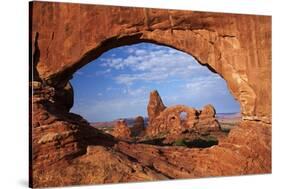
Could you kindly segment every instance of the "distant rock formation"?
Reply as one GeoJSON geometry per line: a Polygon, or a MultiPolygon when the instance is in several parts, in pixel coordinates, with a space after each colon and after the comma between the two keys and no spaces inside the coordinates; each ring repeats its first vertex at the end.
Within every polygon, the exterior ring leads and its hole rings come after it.
{"type": "Polygon", "coordinates": [[[149,125],[153,124],[154,120],[166,107],[165,107],[159,94],[158,91],[154,90],[155,91],[151,91],[149,101],[147,108],[149,123],[149,125]]]}
{"type": "Polygon", "coordinates": [[[216,116],[216,112],[213,106],[209,104],[205,106],[204,106],[201,112],[200,113],[199,117],[199,121],[196,128],[209,131],[213,131],[220,130],[220,126],[218,121],[217,120],[215,116],[216,116]]]}
{"type": "Polygon", "coordinates": [[[165,107],[159,94],[157,91],[152,91],[150,94],[150,98],[149,103],[147,109],[148,109],[149,123],[148,128],[147,126],[146,134],[150,136],[162,135],[171,134],[179,134],[186,130],[191,128],[197,130],[211,131],[220,130],[219,124],[215,117],[216,111],[212,105],[207,105],[200,111],[188,106],[182,105],[177,105],[169,107],[165,107]]]}
{"type": "Polygon", "coordinates": [[[111,134],[115,137],[122,140],[130,140],[131,138],[131,131],[126,122],[126,121],[121,119],[117,121],[111,134]]]}
{"type": "Polygon", "coordinates": [[[134,125],[131,129],[131,132],[132,136],[139,136],[143,135],[144,131],[145,131],[144,122],[144,118],[141,116],[137,116],[135,119],[134,125]]]}

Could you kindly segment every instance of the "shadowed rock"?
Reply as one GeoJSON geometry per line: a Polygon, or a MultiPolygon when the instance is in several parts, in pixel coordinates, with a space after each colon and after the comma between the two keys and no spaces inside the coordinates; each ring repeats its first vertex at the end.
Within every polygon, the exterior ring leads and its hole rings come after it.
{"type": "Polygon", "coordinates": [[[131,129],[131,132],[132,136],[141,136],[143,135],[145,130],[144,123],[144,118],[141,116],[137,116],[135,119],[134,125],[131,129]]]}

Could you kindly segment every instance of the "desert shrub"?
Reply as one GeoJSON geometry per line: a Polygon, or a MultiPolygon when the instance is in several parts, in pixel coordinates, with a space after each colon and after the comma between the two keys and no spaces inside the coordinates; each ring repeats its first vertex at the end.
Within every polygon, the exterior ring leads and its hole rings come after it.
{"type": "Polygon", "coordinates": [[[201,137],[201,139],[208,141],[218,141],[217,138],[211,135],[209,135],[207,136],[201,137]]]}
{"type": "Polygon", "coordinates": [[[168,132],[161,132],[154,137],[155,138],[163,138],[167,136],[168,132]]]}
{"type": "Polygon", "coordinates": [[[145,136],[144,135],[142,139],[143,141],[147,140],[151,140],[152,138],[150,136],[146,135],[145,136]]]}
{"type": "Polygon", "coordinates": [[[163,142],[164,138],[153,138],[155,139],[145,140],[144,140],[139,143],[154,145],[162,146],[166,144],[163,144],[163,142]]]}
{"type": "Polygon", "coordinates": [[[174,141],[173,146],[187,146],[185,140],[183,139],[176,139],[178,140],[174,141]]]}
{"type": "Polygon", "coordinates": [[[218,142],[217,138],[213,137],[215,136],[207,136],[201,137],[194,139],[190,140],[184,139],[177,139],[173,144],[173,146],[183,146],[191,148],[205,148],[213,146],[218,144],[218,142]]]}

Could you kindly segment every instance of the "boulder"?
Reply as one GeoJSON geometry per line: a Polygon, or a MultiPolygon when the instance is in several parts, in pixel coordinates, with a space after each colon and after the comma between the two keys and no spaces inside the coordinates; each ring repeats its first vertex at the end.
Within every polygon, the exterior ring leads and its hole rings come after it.
{"type": "Polygon", "coordinates": [[[198,125],[197,123],[196,128],[202,131],[202,130],[207,131],[219,131],[221,129],[219,123],[216,118],[215,116],[216,114],[215,108],[211,105],[209,104],[205,106],[204,106],[200,113],[199,118],[198,125]]]}
{"type": "Polygon", "coordinates": [[[131,131],[127,124],[125,120],[121,119],[122,120],[118,120],[115,125],[111,134],[115,137],[122,140],[130,140],[131,138],[131,131]]]}

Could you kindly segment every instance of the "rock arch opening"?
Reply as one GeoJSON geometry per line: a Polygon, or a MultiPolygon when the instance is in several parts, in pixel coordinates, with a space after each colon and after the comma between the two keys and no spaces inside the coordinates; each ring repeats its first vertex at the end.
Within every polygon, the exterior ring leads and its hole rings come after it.
{"type": "MultiPolygon", "coordinates": [[[[190,55],[170,47],[146,42],[115,48],[105,52],[101,56],[77,71],[71,81],[74,91],[74,105],[70,112],[78,113],[87,119],[94,127],[98,127],[109,133],[123,132],[125,139],[131,135],[136,137],[138,132],[142,135],[149,134],[155,135],[155,132],[161,135],[166,132],[177,133],[182,132],[187,129],[195,128],[195,125],[201,125],[199,115],[204,105],[211,104],[215,107],[218,113],[227,113],[231,116],[234,114],[240,116],[240,107],[228,90],[226,83],[220,76],[214,73],[207,68],[199,64],[197,60],[190,55]],[[161,95],[159,102],[164,108],[180,104],[190,106],[190,108],[186,107],[180,107],[181,111],[177,110],[166,113],[164,117],[159,119],[168,119],[168,122],[163,121],[156,126],[151,121],[152,116],[158,116],[162,111],[156,112],[151,115],[149,108],[150,104],[149,94],[156,89],[161,95]],[[137,128],[137,133],[134,128],[135,116],[141,116],[143,119],[142,129],[137,128]],[[127,124],[119,124],[121,119],[127,124]],[[127,128],[125,127],[131,127],[130,133],[127,128]],[[119,129],[114,130],[116,124],[119,129]],[[154,129],[150,127],[159,127],[154,129]]],[[[212,125],[214,122],[208,122],[204,125],[212,125]]],[[[212,118],[220,119],[214,114],[212,118]]],[[[232,128],[228,126],[227,131],[232,128]]],[[[227,124],[223,122],[223,126],[227,124]]]]}
{"type": "Polygon", "coordinates": [[[180,117],[181,121],[183,121],[187,120],[188,116],[188,113],[186,112],[180,112],[180,117]]]}
{"type": "MultiPolygon", "coordinates": [[[[209,176],[225,176],[246,174],[267,173],[271,172],[271,49],[271,17],[265,16],[214,13],[190,11],[91,5],[45,2],[32,2],[30,12],[31,17],[30,46],[30,55],[31,59],[30,70],[34,71],[30,83],[32,91],[30,98],[32,106],[32,115],[30,141],[32,147],[30,152],[32,183],[33,187],[56,186],[78,184],[109,183],[151,180],[204,177],[209,176]],[[132,144],[124,142],[116,142],[112,137],[99,132],[86,121],[79,116],[68,112],[73,103],[73,94],[72,87],[68,82],[73,74],[85,65],[101,56],[105,52],[111,49],[125,45],[131,45],[141,42],[150,42],[171,47],[186,53],[190,53],[198,62],[224,78],[233,96],[240,102],[243,121],[239,126],[231,131],[227,138],[212,148],[187,150],[182,148],[167,147],[163,148],[157,146],[132,144]],[[100,178],[94,170],[109,171],[112,178],[105,174],[100,178]],[[125,160],[120,162],[120,157],[125,160]]],[[[202,125],[211,123],[215,124],[212,107],[208,106],[199,111],[189,108],[189,116],[188,127],[194,127],[199,120],[202,125]]],[[[165,121],[156,115],[150,122],[157,126],[150,128],[151,132],[159,128],[166,128],[165,121]]],[[[158,106],[164,115],[172,109],[181,109],[185,107],[166,107],[167,103],[161,91],[158,91],[163,98],[162,106],[158,106]]],[[[142,130],[145,119],[139,117],[133,127],[142,130]]],[[[172,136],[164,142],[174,145],[182,144],[183,140],[175,144],[172,136]]],[[[126,128],[124,121],[120,120],[120,129],[126,128]]]]}

